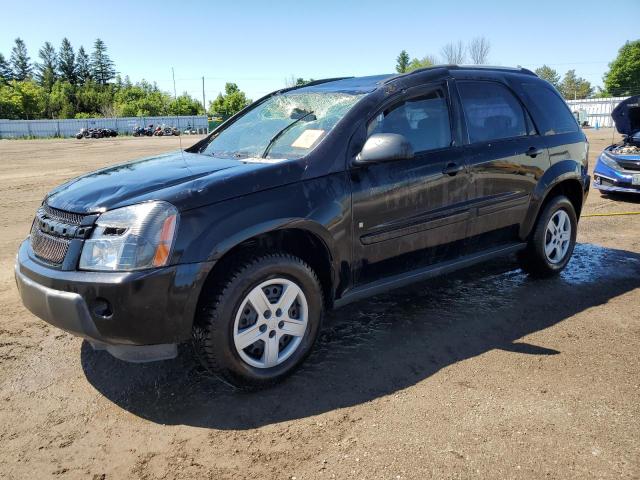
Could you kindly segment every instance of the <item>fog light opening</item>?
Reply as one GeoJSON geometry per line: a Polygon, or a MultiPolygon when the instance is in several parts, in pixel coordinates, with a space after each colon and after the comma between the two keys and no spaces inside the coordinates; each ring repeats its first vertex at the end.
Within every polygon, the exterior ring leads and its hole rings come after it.
{"type": "Polygon", "coordinates": [[[106,319],[110,318],[113,314],[112,308],[110,304],[106,299],[102,298],[96,298],[94,305],[93,311],[95,315],[106,319]]]}

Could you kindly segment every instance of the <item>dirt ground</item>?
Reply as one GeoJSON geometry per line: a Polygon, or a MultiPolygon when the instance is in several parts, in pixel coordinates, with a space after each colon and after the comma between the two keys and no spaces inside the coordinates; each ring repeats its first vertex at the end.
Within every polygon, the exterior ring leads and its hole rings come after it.
{"type": "MultiPolygon", "coordinates": [[[[104,140],[0,141],[0,478],[174,479],[183,478],[342,479],[505,478],[640,478],[640,216],[582,218],[575,256],[560,278],[532,282],[509,260],[481,266],[345,307],[328,316],[319,344],[305,366],[283,385],[260,393],[239,393],[202,374],[186,345],[175,360],[143,365],[126,364],[35,318],[21,306],[13,278],[14,255],[45,192],[69,177],[109,164],[174,149],[178,146],[176,138],[125,138],[104,140]]],[[[607,198],[592,189],[584,214],[640,210],[640,197],[607,198]]],[[[591,161],[612,138],[612,130],[589,130],[591,161]]],[[[196,139],[184,137],[185,146],[196,139]]]]}

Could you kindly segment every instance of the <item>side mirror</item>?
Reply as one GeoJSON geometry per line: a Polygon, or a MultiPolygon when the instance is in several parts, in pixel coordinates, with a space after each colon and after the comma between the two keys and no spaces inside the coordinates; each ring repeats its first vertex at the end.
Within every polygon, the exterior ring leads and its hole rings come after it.
{"type": "Polygon", "coordinates": [[[403,135],[390,133],[374,134],[368,138],[363,147],[362,151],[356,156],[355,163],[359,165],[397,160],[410,159],[414,157],[413,149],[409,141],[403,135]]]}

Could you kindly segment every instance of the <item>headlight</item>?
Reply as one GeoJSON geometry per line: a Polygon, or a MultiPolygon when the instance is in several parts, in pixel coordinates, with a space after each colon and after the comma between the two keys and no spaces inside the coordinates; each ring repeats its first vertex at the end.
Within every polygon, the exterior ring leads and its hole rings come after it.
{"type": "Polygon", "coordinates": [[[168,202],[156,201],[121,208],[109,211],[99,216],[91,236],[85,243],[80,257],[80,269],[87,270],[114,271],[126,271],[165,266],[168,262],[173,244],[178,218],[178,210],[168,202]]]}
{"type": "Polygon", "coordinates": [[[606,165],[610,168],[615,170],[618,171],[622,170],[619,164],[605,153],[603,152],[600,157],[600,160],[606,165]]]}

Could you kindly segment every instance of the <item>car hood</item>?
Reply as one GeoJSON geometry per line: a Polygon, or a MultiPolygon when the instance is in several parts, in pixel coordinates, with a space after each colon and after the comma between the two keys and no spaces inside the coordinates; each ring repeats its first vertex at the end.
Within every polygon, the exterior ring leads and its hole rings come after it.
{"type": "Polygon", "coordinates": [[[117,165],[92,172],[74,179],[56,188],[47,195],[46,202],[49,206],[62,210],[79,213],[95,213],[150,200],[164,200],[172,203],[182,210],[267,188],[277,182],[288,181],[292,173],[290,167],[259,162],[252,163],[178,151],[117,165]],[[280,175],[269,175],[268,170],[279,169],[280,175]]]}
{"type": "Polygon", "coordinates": [[[640,95],[636,95],[625,100],[618,104],[612,111],[611,115],[618,132],[624,135],[631,136],[640,131],[640,95]]]}

